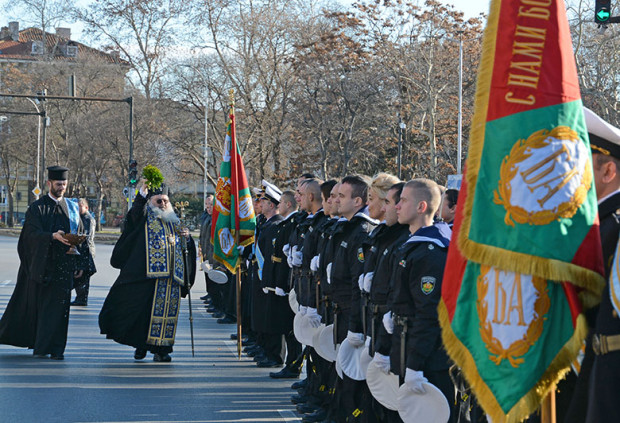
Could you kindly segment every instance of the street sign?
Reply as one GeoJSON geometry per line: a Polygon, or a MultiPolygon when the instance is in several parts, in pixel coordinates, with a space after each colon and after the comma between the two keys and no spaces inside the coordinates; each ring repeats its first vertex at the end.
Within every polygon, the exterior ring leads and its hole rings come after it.
{"type": "Polygon", "coordinates": [[[42,192],[40,188],[38,187],[40,186],[36,186],[32,191],[33,194],[38,197],[39,195],[40,197],[41,192],[42,192]]]}
{"type": "Polygon", "coordinates": [[[448,189],[455,189],[460,190],[462,179],[462,174],[457,174],[459,175],[448,175],[448,179],[446,187],[448,189]]]}

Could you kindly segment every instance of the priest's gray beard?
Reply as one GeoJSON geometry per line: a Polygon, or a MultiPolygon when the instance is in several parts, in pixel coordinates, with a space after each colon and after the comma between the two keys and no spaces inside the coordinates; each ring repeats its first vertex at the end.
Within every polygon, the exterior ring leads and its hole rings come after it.
{"type": "Polygon", "coordinates": [[[180,220],[175,213],[170,203],[167,203],[166,208],[162,210],[158,207],[148,203],[148,209],[158,218],[165,222],[169,222],[175,224],[180,223],[180,220]]]}

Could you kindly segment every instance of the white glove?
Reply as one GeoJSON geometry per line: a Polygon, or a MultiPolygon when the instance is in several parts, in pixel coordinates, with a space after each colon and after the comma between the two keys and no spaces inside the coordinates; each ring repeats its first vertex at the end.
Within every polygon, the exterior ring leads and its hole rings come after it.
{"type": "Polygon", "coordinates": [[[369,272],[364,275],[363,286],[363,290],[368,293],[370,293],[372,282],[374,276],[374,272],[369,272]]]}
{"type": "Polygon", "coordinates": [[[311,261],[310,266],[311,271],[315,272],[318,271],[319,267],[320,259],[320,255],[316,255],[318,256],[314,256],[311,261]]]}
{"type": "Polygon", "coordinates": [[[292,254],[289,254],[287,257],[287,263],[290,269],[291,268],[292,270],[293,266],[293,258],[292,254]]]}
{"type": "Polygon", "coordinates": [[[236,247],[238,248],[237,249],[240,255],[242,255],[245,247],[240,245],[236,247]]]}
{"type": "Polygon", "coordinates": [[[347,333],[347,339],[350,345],[356,348],[358,348],[364,346],[364,335],[361,333],[356,333],[349,331],[347,333]]]}
{"type": "Polygon", "coordinates": [[[278,296],[286,296],[287,294],[282,288],[278,287],[276,287],[275,290],[275,294],[278,296]]]}
{"type": "Polygon", "coordinates": [[[358,280],[358,284],[360,291],[363,291],[364,285],[364,278],[365,274],[362,273],[359,277],[358,280]]]}
{"type": "Polygon", "coordinates": [[[393,312],[389,311],[388,312],[384,314],[383,319],[382,318],[384,327],[388,333],[389,334],[393,334],[394,330],[394,322],[392,317],[392,313],[393,312]]]}
{"type": "Polygon", "coordinates": [[[148,195],[148,189],[146,184],[141,186],[139,192],[142,197],[146,198],[148,195]]]}
{"type": "Polygon", "coordinates": [[[375,352],[374,356],[372,361],[373,361],[380,370],[386,374],[389,374],[391,368],[390,361],[390,357],[388,356],[383,355],[379,353],[375,352]]]}
{"type": "Polygon", "coordinates": [[[265,287],[266,288],[262,288],[262,291],[266,294],[268,294],[269,290],[265,287]]]}
{"type": "Polygon", "coordinates": [[[332,263],[329,263],[326,268],[327,282],[329,285],[331,282],[331,273],[332,263]]]}
{"type": "Polygon", "coordinates": [[[301,251],[297,251],[297,246],[295,246],[291,255],[292,257],[292,262],[293,266],[300,267],[302,264],[303,258],[303,254],[301,251]]]}
{"type": "Polygon", "coordinates": [[[300,306],[299,308],[299,312],[302,316],[306,315],[308,308],[309,307],[304,306],[300,306]]]}
{"type": "Polygon", "coordinates": [[[284,255],[288,257],[290,253],[290,245],[288,244],[284,244],[282,252],[283,250],[284,255]]]}
{"type": "Polygon", "coordinates": [[[405,377],[404,381],[407,388],[414,393],[419,394],[423,394],[426,392],[424,387],[422,384],[423,382],[427,382],[427,380],[424,376],[422,371],[417,371],[407,368],[405,377]]]}
{"type": "Polygon", "coordinates": [[[307,309],[306,316],[308,320],[310,325],[314,328],[316,328],[320,326],[322,317],[317,313],[317,309],[316,308],[308,307],[307,309]]]}

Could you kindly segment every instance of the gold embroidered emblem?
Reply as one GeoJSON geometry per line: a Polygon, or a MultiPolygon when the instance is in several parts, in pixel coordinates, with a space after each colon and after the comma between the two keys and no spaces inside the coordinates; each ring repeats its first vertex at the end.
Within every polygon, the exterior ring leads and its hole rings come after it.
{"type": "Polygon", "coordinates": [[[232,190],[230,178],[220,176],[217,181],[216,192],[215,204],[214,206],[218,212],[226,216],[230,215],[231,203],[231,190],[232,190]]]}
{"type": "Polygon", "coordinates": [[[543,324],[551,303],[548,293],[546,280],[542,278],[531,276],[531,282],[528,280],[530,276],[501,271],[489,266],[481,265],[480,274],[477,279],[477,288],[478,298],[476,302],[481,338],[490,354],[489,359],[498,365],[504,360],[508,360],[512,367],[516,368],[525,361],[521,359],[538,340],[543,332],[543,324]],[[536,298],[533,302],[524,300],[523,293],[526,284],[531,284],[536,294],[536,298]],[[494,327],[501,329],[502,334],[494,333],[494,327]],[[512,286],[504,283],[512,276],[512,286]],[[490,284],[494,288],[488,298],[490,284]],[[489,310],[489,299],[491,299],[491,306],[492,310],[489,310]],[[499,274],[504,273],[504,280],[499,274]],[[503,288],[509,288],[509,292],[503,288]]]}
{"type": "Polygon", "coordinates": [[[558,126],[551,131],[541,130],[530,135],[527,140],[520,139],[513,146],[510,153],[502,162],[500,169],[500,177],[498,189],[494,191],[494,204],[503,205],[506,211],[504,222],[511,227],[514,223],[536,225],[545,225],[561,218],[572,218],[586,198],[592,183],[592,169],[588,150],[580,139],[576,131],[566,126],[558,126]]]}

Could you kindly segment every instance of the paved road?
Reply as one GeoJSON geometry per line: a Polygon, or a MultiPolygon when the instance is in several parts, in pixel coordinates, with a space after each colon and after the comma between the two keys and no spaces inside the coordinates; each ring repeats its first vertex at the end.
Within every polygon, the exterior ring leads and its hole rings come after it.
{"type": "MultiPolygon", "coordinates": [[[[236,347],[229,337],[235,325],[218,325],[212,317],[204,312],[201,302],[196,298],[193,305],[196,357],[192,359],[191,352],[187,303],[184,299],[172,363],[153,363],[150,353],[144,362],[133,361],[133,349],[106,339],[99,334],[97,318],[104,299],[118,272],[109,266],[112,245],[97,245],[96,261],[98,272],[91,281],[91,290],[88,307],[72,307],[65,361],[32,358],[32,350],[0,345],[0,423],[29,422],[39,423],[100,422],[287,422],[300,421],[290,402],[290,380],[280,381],[268,378],[268,370],[258,369],[250,359],[243,357],[240,361],[236,357],[236,347]]],[[[13,290],[19,261],[16,251],[17,239],[0,236],[0,314],[4,309],[13,290]]],[[[204,281],[199,274],[194,294],[195,298],[204,293],[204,281]]]]}

